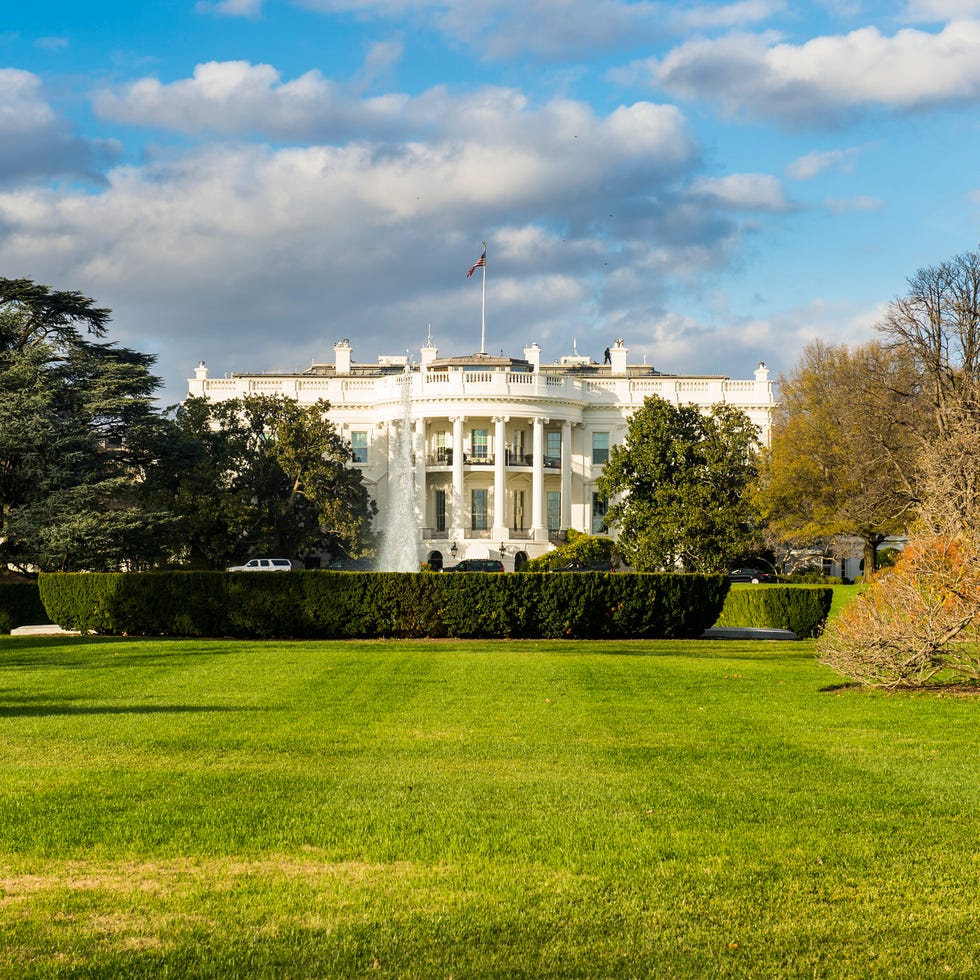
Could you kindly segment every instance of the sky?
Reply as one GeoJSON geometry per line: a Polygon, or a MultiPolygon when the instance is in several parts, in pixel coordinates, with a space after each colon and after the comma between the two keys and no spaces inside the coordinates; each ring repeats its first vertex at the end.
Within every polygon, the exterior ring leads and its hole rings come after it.
{"type": "Polygon", "coordinates": [[[429,333],[443,357],[481,349],[481,273],[465,278],[487,242],[486,349],[516,357],[536,341],[546,363],[575,352],[595,357],[621,336],[631,359],[670,373],[750,378],[759,361],[787,373],[813,338],[854,344],[870,339],[886,304],[903,293],[911,274],[979,246],[980,220],[980,0],[690,0],[147,0],[8,3],[0,24],[0,275],[81,291],[114,311],[108,339],[156,355],[164,403],[178,402],[201,359],[212,373],[294,371],[333,360],[333,344],[348,337],[360,362],[408,352],[415,362],[429,333]]]}

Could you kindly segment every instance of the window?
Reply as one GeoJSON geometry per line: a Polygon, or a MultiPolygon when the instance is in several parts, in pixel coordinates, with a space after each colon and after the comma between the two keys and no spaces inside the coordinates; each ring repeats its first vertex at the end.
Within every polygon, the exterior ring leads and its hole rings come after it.
{"type": "Polygon", "coordinates": [[[477,460],[486,460],[488,457],[488,429],[473,429],[471,440],[472,457],[477,460]]]}
{"type": "Polygon", "coordinates": [[[525,526],[524,507],[525,491],[516,489],[513,493],[513,530],[523,530],[525,526]]]}
{"type": "Polygon", "coordinates": [[[606,532],[605,522],[605,518],[608,508],[608,502],[597,493],[592,493],[592,534],[600,534],[606,532]]]}
{"type": "Polygon", "coordinates": [[[561,515],[561,496],[560,492],[550,490],[547,494],[547,525],[549,531],[556,531],[560,530],[561,515]]]}
{"type": "Polygon", "coordinates": [[[446,531],[446,491],[438,488],[435,492],[435,529],[438,531],[446,531]]]}
{"type": "Polygon", "coordinates": [[[359,463],[366,463],[368,460],[368,435],[367,431],[353,431],[351,434],[351,445],[353,453],[354,462],[359,463]]]}
{"type": "Polygon", "coordinates": [[[487,530],[487,512],[488,490],[484,489],[475,489],[471,491],[471,528],[474,530],[487,530]]]}
{"type": "Polygon", "coordinates": [[[434,440],[435,460],[437,464],[451,464],[452,460],[452,453],[448,446],[448,434],[445,430],[435,434],[434,440]]]}
{"type": "Polygon", "coordinates": [[[556,467],[561,464],[561,431],[548,431],[546,434],[545,465],[556,467]]]}
{"type": "Polygon", "coordinates": [[[515,429],[512,433],[513,449],[512,460],[517,463],[525,462],[526,453],[525,446],[525,430],[521,429],[515,429]]]}
{"type": "Polygon", "coordinates": [[[608,462],[609,456],[609,432],[593,432],[592,437],[592,461],[593,465],[602,465],[608,462]]]}

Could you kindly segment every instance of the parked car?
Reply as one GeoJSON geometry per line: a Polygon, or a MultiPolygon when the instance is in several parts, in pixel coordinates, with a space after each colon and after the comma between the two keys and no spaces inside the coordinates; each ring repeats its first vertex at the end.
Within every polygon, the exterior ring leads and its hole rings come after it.
{"type": "Polygon", "coordinates": [[[450,567],[442,569],[445,572],[491,572],[500,573],[504,572],[504,568],[503,564],[500,560],[488,559],[466,559],[450,567]]]}
{"type": "Polygon", "coordinates": [[[737,568],[729,571],[729,577],[732,582],[749,582],[753,584],[771,583],[776,581],[776,576],[772,573],[768,571],[756,568],[737,568]]]}
{"type": "Polygon", "coordinates": [[[259,571],[274,572],[287,572],[292,570],[292,564],[289,559],[275,558],[255,558],[242,565],[226,567],[227,572],[255,572],[259,571]]]}
{"type": "Polygon", "coordinates": [[[549,571],[554,572],[585,572],[610,573],[616,571],[615,565],[610,561],[592,562],[572,561],[565,565],[554,568],[549,571]]]}

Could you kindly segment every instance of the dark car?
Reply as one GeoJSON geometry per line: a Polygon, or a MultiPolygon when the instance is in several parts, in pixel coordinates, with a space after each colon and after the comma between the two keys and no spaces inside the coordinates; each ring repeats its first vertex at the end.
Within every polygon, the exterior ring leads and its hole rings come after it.
{"type": "Polygon", "coordinates": [[[768,571],[756,568],[737,568],[729,571],[729,577],[732,582],[748,582],[754,584],[769,583],[777,581],[775,575],[768,571]]]}
{"type": "Polygon", "coordinates": [[[450,567],[442,569],[446,572],[489,572],[500,573],[504,572],[504,568],[503,564],[500,560],[488,559],[466,559],[450,567]]]}
{"type": "Polygon", "coordinates": [[[611,573],[617,571],[611,561],[591,562],[574,561],[550,570],[553,572],[570,572],[574,573],[579,572],[611,573]]]}

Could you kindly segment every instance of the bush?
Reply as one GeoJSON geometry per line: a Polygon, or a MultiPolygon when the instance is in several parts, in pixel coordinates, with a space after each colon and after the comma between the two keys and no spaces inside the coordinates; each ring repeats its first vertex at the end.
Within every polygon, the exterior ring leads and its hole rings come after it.
{"type": "Polygon", "coordinates": [[[21,626],[40,625],[49,623],[49,617],[41,600],[39,588],[37,582],[0,582],[0,634],[9,634],[11,630],[21,626]]]}
{"type": "Polygon", "coordinates": [[[717,617],[729,585],[725,576],[658,574],[494,575],[477,573],[443,575],[312,571],[270,575],[211,572],[103,573],[50,573],[41,576],[41,589],[50,617],[64,627],[109,634],[323,638],[387,637],[670,638],[699,636],[717,617]]]}
{"type": "Polygon", "coordinates": [[[819,642],[818,649],[821,661],[844,675],[868,685],[881,687],[922,686],[945,671],[974,683],[980,681],[980,546],[969,538],[926,537],[910,541],[893,567],[873,579],[869,588],[841,611],[819,642]]]}
{"type": "Polygon", "coordinates": [[[619,564],[614,542],[608,537],[588,535],[570,528],[567,532],[567,542],[538,557],[527,561],[520,571],[531,572],[541,572],[561,567],[573,562],[581,562],[587,565],[609,562],[610,566],[619,564]]]}
{"type": "Polygon", "coordinates": [[[787,586],[773,585],[731,590],[726,597],[720,617],[715,625],[722,627],[736,627],[782,629],[792,630],[800,639],[818,636],[827,620],[834,592],[829,587],[787,586]]]}

